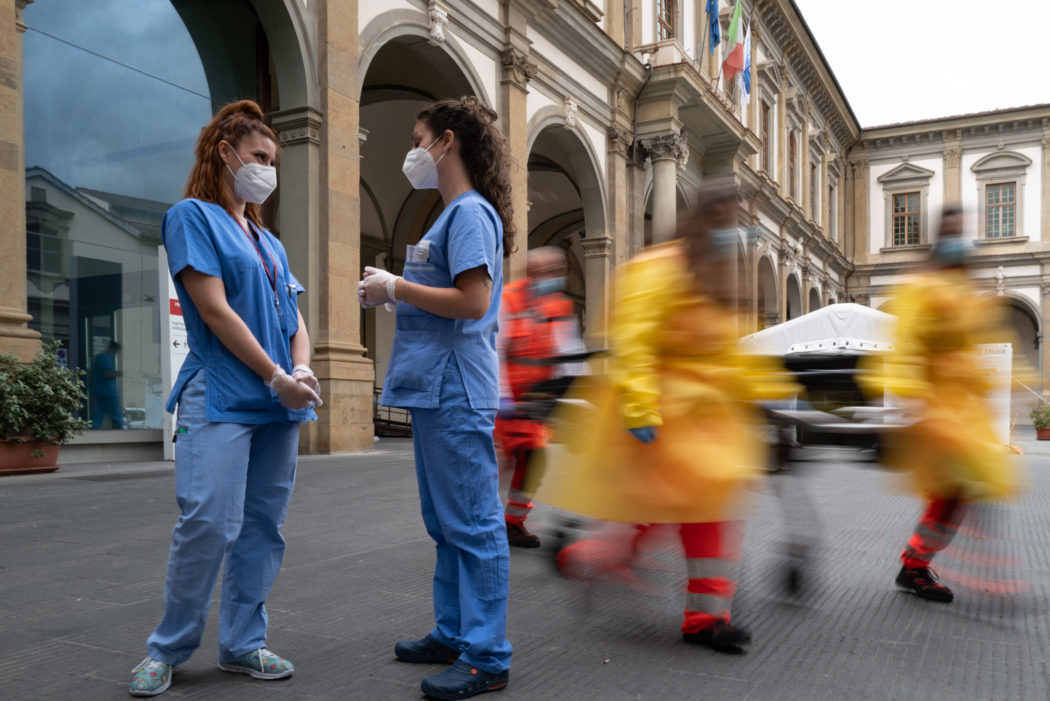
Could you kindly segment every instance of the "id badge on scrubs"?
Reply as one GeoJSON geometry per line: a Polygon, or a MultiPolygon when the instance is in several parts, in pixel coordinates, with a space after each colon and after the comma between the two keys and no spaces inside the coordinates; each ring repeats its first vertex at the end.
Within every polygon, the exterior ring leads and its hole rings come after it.
{"type": "Polygon", "coordinates": [[[429,258],[430,240],[423,240],[417,245],[408,245],[406,252],[406,263],[413,264],[424,264],[428,262],[429,258]]]}

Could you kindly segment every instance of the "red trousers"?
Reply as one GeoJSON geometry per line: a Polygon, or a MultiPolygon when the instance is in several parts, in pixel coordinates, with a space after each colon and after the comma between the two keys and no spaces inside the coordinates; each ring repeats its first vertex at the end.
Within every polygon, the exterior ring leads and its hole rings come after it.
{"type": "Polygon", "coordinates": [[[946,548],[956,534],[963,510],[961,500],[957,498],[949,499],[932,499],[928,501],[926,509],[901,556],[903,567],[910,569],[927,567],[936,553],[946,548]]]}

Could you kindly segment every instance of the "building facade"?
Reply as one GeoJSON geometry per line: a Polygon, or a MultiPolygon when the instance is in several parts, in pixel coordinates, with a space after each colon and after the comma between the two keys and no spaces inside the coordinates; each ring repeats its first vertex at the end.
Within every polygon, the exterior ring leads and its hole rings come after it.
{"type": "Polygon", "coordinates": [[[649,243],[667,240],[706,178],[733,177],[742,190],[738,277],[750,332],[841,300],[882,305],[889,283],[919,260],[939,205],[955,193],[986,223],[979,244],[990,293],[1008,293],[1032,328],[1023,337],[1038,345],[1043,325],[1042,243],[1047,201],[1046,115],[1036,109],[863,131],[793,0],[738,0],[751,36],[751,100],[721,74],[723,44],[711,50],[708,27],[715,20],[725,36],[734,6],[710,18],[704,0],[233,0],[213,4],[181,0],[98,0],[89,9],[75,0],[0,0],[0,64],[6,79],[0,83],[0,234],[7,254],[0,261],[0,350],[28,356],[43,336],[63,339],[71,362],[90,372],[93,357],[113,339],[121,342],[122,391],[131,430],[90,430],[72,448],[83,459],[158,456],[163,437],[155,406],[161,395],[161,317],[159,223],[165,209],[181,197],[197,132],[218,106],[233,99],[255,98],[271,116],[281,138],[280,188],[264,212],[307,290],[302,306],[314,346],[313,365],[327,397],[318,422],[303,427],[302,451],[320,453],[364,449],[372,445],[372,411],[393,335],[393,316],[356,305],[356,283],[365,264],[401,270],[406,245],[415,243],[441,210],[437,192],[412,190],[400,171],[418,108],[437,98],[473,94],[496,109],[518,167],[513,174],[518,247],[505,266],[508,279],[522,275],[526,250],[548,244],[564,248],[570,263],[569,290],[591,342],[599,345],[607,308],[606,289],[612,270],[649,243]]]}

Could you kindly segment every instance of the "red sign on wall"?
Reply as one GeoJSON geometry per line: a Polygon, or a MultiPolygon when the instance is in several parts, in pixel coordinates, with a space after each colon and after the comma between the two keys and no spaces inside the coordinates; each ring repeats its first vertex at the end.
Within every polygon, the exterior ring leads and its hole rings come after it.
{"type": "Polygon", "coordinates": [[[169,301],[169,310],[171,315],[176,315],[181,316],[182,314],[180,302],[177,298],[170,298],[169,301]]]}

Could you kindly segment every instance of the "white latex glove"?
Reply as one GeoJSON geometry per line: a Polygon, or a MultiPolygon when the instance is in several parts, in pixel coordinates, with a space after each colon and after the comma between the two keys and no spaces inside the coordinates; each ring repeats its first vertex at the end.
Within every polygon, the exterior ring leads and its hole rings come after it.
{"type": "Polygon", "coordinates": [[[400,277],[382,269],[366,266],[364,270],[364,276],[358,286],[358,296],[362,307],[368,308],[386,304],[396,304],[400,302],[395,296],[396,282],[400,277]]]}
{"type": "Polygon", "coordinates": [[[319,382],[311,369],[305,365],[296,365],[293,369],[292,378],[308,386],[320,397],[321,392],[319,382]]]}
{"type": "Polygon", "coordinates": [[[318,394],[306,384],[298,381],[286,373],[282,367],[278,366],[271,377],[270,386],[276,394],[281,405],[286,408],[295,410],[307,408],[314,405],[320,406],[322,402],[318,394]]]}

